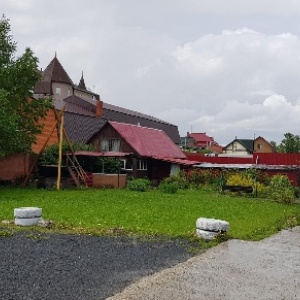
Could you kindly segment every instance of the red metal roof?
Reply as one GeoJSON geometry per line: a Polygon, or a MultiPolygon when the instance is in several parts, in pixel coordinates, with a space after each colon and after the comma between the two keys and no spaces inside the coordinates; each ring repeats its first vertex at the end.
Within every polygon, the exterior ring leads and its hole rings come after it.
{"type": "Polygon", "coordinates": [[[161,158],[173,158],[186,159],[186,157],[179,147],[174,143],[166,133],[161,130],[134,125],[115,122],[108,122],[120,135],[139,155],[144,157],[161,158]]]}
{"type": "Polygon", "coordinates": [[[189,133],[188,136],[194,138],[199,144],[199,142],[202,143],[207,143],[212,142],[210,143],[214,142],[214,139],[213,138],[206,135],[206,133],[189,133]]]}

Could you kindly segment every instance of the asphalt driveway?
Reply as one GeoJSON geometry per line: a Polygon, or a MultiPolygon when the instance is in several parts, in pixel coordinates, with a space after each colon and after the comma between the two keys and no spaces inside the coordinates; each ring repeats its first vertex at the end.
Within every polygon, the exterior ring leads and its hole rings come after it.
{"type": "Polygon", "coordinates": [[[0,300],[49,300],[71,300],[82,299],[87,300],[104,299],[121,291],[129,284],[143,277],[186,260],[191,257],[187,250],[187,245],[179,241],[154,241],[150,242],[120,237],[100,237],[73,235],[43,234],[31,232],[22,232],[9,237],[0,234],[0,300]]]}

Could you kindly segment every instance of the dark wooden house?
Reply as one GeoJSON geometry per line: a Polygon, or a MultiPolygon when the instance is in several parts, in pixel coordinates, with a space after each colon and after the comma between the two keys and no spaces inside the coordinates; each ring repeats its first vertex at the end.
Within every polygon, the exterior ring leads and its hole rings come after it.
{"type": "Polygon", "coordinates": [[[109,121],[103,126],[101,130],[92,137],[89,142],[97,147],[97,151],[104,153],[108,156],[116,157],[116,153],[122,162],[122,170],[128,174],[136,178],[149,178],[155,184],[159,182],[163,178],[167,177],[183,168],[188,168],[196,162],[189,161],[178,146],[176,145],[164,131],[156,129],[134,125],[109,121]]]}

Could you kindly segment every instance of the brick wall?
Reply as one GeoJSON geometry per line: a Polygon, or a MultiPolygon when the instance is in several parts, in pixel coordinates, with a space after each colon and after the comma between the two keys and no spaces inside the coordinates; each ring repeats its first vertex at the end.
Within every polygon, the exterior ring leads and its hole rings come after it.
{"type": "Polygon", "coordinates": [[[8,180],[9,181],[16,179],[18,177],[22,176],[27,175],[28,172],[33,159],[29,154],[25,154],[21,153],[19,154],[15,154],[5,157],[6,158],[0,160],[0,180],[4,181],[8,180]]]}

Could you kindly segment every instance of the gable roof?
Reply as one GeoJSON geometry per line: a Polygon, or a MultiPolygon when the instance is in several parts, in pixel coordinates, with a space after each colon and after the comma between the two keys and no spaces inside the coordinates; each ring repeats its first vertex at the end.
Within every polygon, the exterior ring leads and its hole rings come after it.
{"type": "Polygon", "coordinates": [[[214,142],[214,141],[213,137],[210,137],[205,134],[207,133],[188,133],[188,137],[192,137],[196,142],[205,143],[214,142]]]}
{"type": "Polygon", "coordinates": [[[237,139],[237,141],[245,147],[248,151],[253,152],[253,141],[254,143],[253,139],[237,139]]]}
{"type": "Polygon", "coordinates": [[[247,151],[252,152],[253,152],[253,148],[254,140],[252,139],[237,139],[237,138],[231,142],[227,145],[226,144],[225,149],[231,145],[235,142],[238,142],[239,143],[246,148],[247,151]]]}
{"type": "Polygon", "coordinates": [[[268,141],[264,138],[260,136],[257,137],[257,139],[256,137],[254,141],[256,141],[260,139],[262,140],[272,148],[274,148],[274,146],[268,141]]]}
{"type": "Polygon", "coordinates": [[[174,143],[166,133],[161,130],[128,124],[109,121],[108,124],[114,128],[119,134],[137,153],[139,155],[143,157],[162,158],[171,158],[186,159],[186,157],[177,145],[174,144],[174,143]]]}
{"type": "Polygon", "coordinates": [[[100,118],[77,114],[78,113],[64,112],[64,125],[68,136],[72,142],[81,143],[88,143],[92,136],[96,133],[105,125],[106,121],[100,118]]]}

